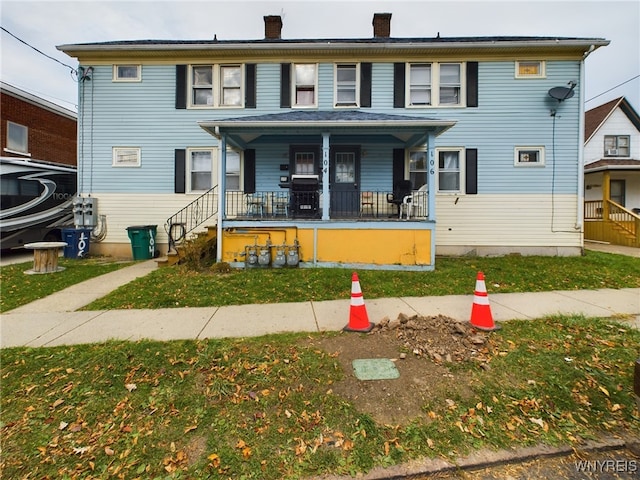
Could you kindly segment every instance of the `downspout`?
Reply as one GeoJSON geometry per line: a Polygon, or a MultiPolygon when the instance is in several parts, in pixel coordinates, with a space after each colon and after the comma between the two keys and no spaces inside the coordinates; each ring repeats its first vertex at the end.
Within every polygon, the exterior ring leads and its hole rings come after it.
{"type": "Polygon", "coordinates": [[[217,231],[216,254],[216,260],[218,263],[222,262],[223,243],[223,239],[222,235],[223,231],[222,224],[225,217],[226,200],[225,196],[226,190],[226,143],[227,145],[226,135],[220,135],[219,128],[215,126],[216,135],[219,139],[221,153],[218,165],[218,206],[217,231]]]}
{"type": "MultiPolygon", "coordinates": [[[[580,78],[579,93],[579,142],[578,163],[577,170],[578,174],[577,191],[577,221],[574,228],[584,234],[583,228],[584,208],[584,142],[585,120],[585,85],[585,59],[596,49],[593,44],[583,55],[580,65],[579,80],[580,78]]],[[[580,242],[583,243],[583,238],[580,242]]]]}

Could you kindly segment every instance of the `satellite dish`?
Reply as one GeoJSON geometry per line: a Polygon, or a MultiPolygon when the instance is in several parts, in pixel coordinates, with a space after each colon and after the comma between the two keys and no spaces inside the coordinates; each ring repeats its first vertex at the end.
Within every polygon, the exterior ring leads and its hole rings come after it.
{"type": "Polygon", "coordinates": [[[561,102],[574,96],[574,88],[565,87],[560,85],[559,87],[555,87],[551,88],[548,92],[549,96],[561,102]]]}

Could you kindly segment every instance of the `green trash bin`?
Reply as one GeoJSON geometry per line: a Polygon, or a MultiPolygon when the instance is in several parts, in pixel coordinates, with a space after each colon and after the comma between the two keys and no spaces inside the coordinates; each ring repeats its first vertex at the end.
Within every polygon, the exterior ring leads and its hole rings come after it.
{"type": "Polygon", "coordinates": [[[143,225],[139,226],[135,226],[127,227],[128,236],[131,242],[132,251],[134,260],[144,260],[154,258],[156,250],[155,245],[155,241],[157,230],[157,225],[143,225]]]}

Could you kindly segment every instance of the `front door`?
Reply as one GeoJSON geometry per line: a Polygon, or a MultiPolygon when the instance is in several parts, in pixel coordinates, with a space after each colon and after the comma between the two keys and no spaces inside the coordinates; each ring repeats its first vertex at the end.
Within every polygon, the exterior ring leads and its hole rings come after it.
{"type": "Polygon", "coordinates": [[[337,146],[332,148],[331,154],[330,179],[331,216],[336,217],[344,216],[349,217],[358,216],[360,207],[360,192],[359,188],[360,172],[360,148],[355,146],[337,146]]]}

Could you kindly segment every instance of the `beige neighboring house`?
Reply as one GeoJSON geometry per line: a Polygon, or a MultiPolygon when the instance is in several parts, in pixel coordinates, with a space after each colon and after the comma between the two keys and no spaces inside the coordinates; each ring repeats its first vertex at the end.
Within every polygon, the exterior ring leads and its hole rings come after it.
{"type": "Polygon", "coordinates": [[[640,116],[623,96],[585,112],[585,144],[584,148],[585,200],[585,239],[629,246],[640,247],[640,116]]]}

